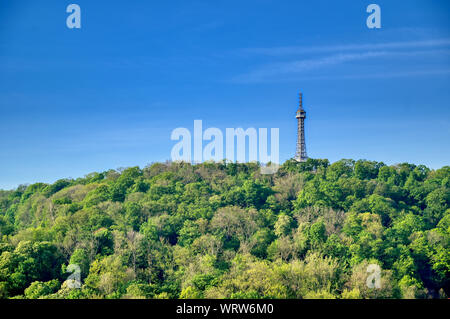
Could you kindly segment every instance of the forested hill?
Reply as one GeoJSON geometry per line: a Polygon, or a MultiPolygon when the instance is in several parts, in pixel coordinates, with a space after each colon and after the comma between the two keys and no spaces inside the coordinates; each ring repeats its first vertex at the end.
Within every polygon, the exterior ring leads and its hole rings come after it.
{"type": "Polygon", "coordinates": [[[208,163],[193,165],[182,163],[156,163],[142,169],[135,167],[90,174],[83,178],[59,180],[53,184],[38,183],[0,192],[0,298],[376,298],[445,298],[450,295],[450,166],[433,171],[422,165],[403,164],[387,166],[380,162],[343,160],[331,164],[326,160],[309,159],[305,164],[287,160],[275,175],[261,175],[258,164],[208,163]],[[375,264],[382,268],[379,288],[367,285],[367,277],[377,275],[375,264]],[[82,286],[77,287],[77,275],[82,286]]]}

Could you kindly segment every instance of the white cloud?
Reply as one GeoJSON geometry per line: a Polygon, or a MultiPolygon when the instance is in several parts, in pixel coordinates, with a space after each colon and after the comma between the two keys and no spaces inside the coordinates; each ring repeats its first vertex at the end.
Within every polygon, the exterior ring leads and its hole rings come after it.
{"type": "MultiPolygon", "coordinates": [[[[234,82],[248,83],[255,82],[261,82],[277,80],[283,80],[283,77],[301,74],[316,69],[334,65],[362,60],[372,59],[384,57],[395,58],[393,57],[410,58],[415,58],[428,55],[433,55],[450,56],[450,50],[445,48],[432,50],[415,50],[393,51],[389,50],[356,52],[346,53],[338,53],[326,56],[310,58],[285,62],[267,64],[246,73],[238,76],[233,79],[234,82]]],[[[387,49],[388,44],[384,45],[387,49]]],[[[417,74],[424,71],[419,71],[417,74]]],[[[423,60],[428,61],[429,59],[423,60]]],[[[392,47],[394,47],[391,42],[392,47]]]]}
{"type": "Polygon", "coordinates": [[[327,46],[290,46],[266,48],[249,48],[241,49],[240,52],[251,54],[273,56],[278,56],[293,55],[313,53],[344,51],[372,50],[391,49],[403,49],[431,47],[448,46],[450,45],[450,39],[445,38],[443,39],[437,39],[413,41],[397,42],[372,43],[358,44],[351,44],[327,46]]]}

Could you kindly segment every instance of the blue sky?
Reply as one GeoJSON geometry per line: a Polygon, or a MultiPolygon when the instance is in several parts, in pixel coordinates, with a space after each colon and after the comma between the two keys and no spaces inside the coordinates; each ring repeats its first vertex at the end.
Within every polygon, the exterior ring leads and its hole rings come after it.
{"type": "Polygon", "coordinates": [[[52,182],[60,178],[83,176],[90,172],[167,160],[175,142],[170,140],[171,131],[179,126],[193,129],[193,120],[202,119],[204,127],[280,128],[280,158],[283,162],[295,154],[296,128],[295,114],[299,90],[304,92],[304,105],[307,112],[306,134],[308,155],[314,158],[327,158],[331,161],[345,158],[378,160],[390,164],[408,162],[438,168],[450,164],[450,5],[447,0],[373,1],[344,0],[340,1],[107,1],[77,0],[32,1],[0,1],[0,188],[9,189],[23,183],[52,182]],[[66,6],[76,2],[82,9],[82,28],[78,30],[66,28],[66,6]],[[381,6],[382,29],[368,29],[366,8],[371,2],[381,6]]]}

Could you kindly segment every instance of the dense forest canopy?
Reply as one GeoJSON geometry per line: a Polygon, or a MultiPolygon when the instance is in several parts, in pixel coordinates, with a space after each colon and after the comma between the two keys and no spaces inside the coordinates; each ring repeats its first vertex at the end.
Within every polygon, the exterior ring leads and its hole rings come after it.
{"type": "Polygon", "coordinates": [[[142,169],[136,167],[89,174],[83,178],[59,180],[52,184],[39,183],[21,186],[11,191],[0,191],[0,298],[345,298],[444,298],[450,295],[450,166],[435,170],[406,163],[390,166],[377,162],[362,160],[341,160],[331,164],[326,160],[310,159],[302,164],[291,160],[284,163],[276,174],[263,176],[257,163],[205,163],[194,165],[183,163],[156,163],[142,169]],[[378,265],[381,269],[380,288],[368,288],[368,265],[378,265]],[[82,285],[74,287],[68,276],[78,275],[82,285]],[[78,273],[68,265],[77,265],[78,273]]]}

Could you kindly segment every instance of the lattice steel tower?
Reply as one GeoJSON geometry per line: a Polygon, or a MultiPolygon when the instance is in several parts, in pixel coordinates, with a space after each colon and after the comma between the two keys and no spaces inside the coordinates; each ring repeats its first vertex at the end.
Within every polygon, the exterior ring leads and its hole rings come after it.
{"type": "Polygon", "coordinates": [[[303,110],[302,99],[302,93],[299,93],[299,107],[296,114],[296,117],[298,121],[297,141],[295,159],[296,160],[300,162],[305,162],[307,159],[306,146],[305,141],[304,122],[306,118],[306,113],[304,109],[303,110]]]}

